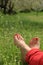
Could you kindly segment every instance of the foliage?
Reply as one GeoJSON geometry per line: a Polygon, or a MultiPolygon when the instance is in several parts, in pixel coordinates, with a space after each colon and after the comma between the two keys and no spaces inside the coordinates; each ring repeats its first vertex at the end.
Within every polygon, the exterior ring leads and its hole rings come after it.
{"type": "Polygon", "coordinates": [[[43,11],[43,0],[0,0],[0,9],[2,9],[4,13],[10,13],[8,14],[13,13],[24,11],[26,11],[27,9],[28,12],[33,11],[43,11]]]}

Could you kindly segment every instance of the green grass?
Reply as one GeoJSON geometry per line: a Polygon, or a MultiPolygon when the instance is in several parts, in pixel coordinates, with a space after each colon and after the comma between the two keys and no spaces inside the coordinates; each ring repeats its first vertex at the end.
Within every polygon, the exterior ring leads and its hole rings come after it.
{"type": "Polygon", "coordinates": [[[38,13],[38,17],[36,14],[37,13],[19,13],[15,15],[5,15],[1,13],[0,14],[0,65],[22,65],[21,60],[21,56],[20,49],[18,49],[15,45],[14,47],[14,42],[13,37],[15,33],[17,33],[21,34],[24,38],[27,44],[28,44],[30,39],[34,37],[39,37],[40,38],[41,46],[42,51],[43,49],[43,13],[38,13]]]}

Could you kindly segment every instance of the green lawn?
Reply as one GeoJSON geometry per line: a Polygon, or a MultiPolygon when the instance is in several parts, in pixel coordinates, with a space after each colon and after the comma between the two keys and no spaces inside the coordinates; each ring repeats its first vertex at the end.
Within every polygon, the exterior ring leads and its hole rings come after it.
{"type": "Polygon", "coordinates": [[[21,60],[21,56],[20,49],[18,49],[15,45],[14,47],[14,42],[13,37],[15,33],[17,33],[21,34],[24,38],[27,44],[28,44],[30,39],[34,37],[39,37],[40,38],[41,48],[43,51],[43,13],[38,13],[38,17],[36,14],[37,13],[19,13],[15,15],[5,15],[1,13],[0,14],[0,65],[22,65],[21,60]]]}

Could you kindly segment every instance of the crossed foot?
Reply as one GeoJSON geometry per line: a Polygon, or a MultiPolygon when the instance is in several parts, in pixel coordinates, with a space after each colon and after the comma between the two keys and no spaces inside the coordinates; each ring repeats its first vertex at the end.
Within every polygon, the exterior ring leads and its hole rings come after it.
{"type": "Polygon", "coordinates": [[[40,49],[38,48],[40,48],[40,41],[38,37],[32,38],[30,41],[29,45],[26,44],[23,37],[19,34],[15,34],[14,37],[14,44],[18,47],[20,48],[22,56],[22,60],[24,61],[25,60],[25,56],[27,52],[34,48],[40,49]]]}

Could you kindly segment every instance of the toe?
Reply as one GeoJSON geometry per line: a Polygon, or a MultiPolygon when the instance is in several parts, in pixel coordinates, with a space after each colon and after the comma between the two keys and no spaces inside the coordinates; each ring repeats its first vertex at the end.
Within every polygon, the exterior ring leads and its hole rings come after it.
{"type": "Polygon", "coordinates": [[[22,36],[20,34],[16,34],[15,33],[14,38],[17,37],[19,41],[20,40],[24,40],[22,36]]]}
{"type": "Polygon", "coordinates": [[[36,44],[38,44],[39,40],[39,38],[38,37],[34,37],[36,38],[33,38],[30,40],[30,44],[28,45],[32,45],[32,46],[36,44]]]}

